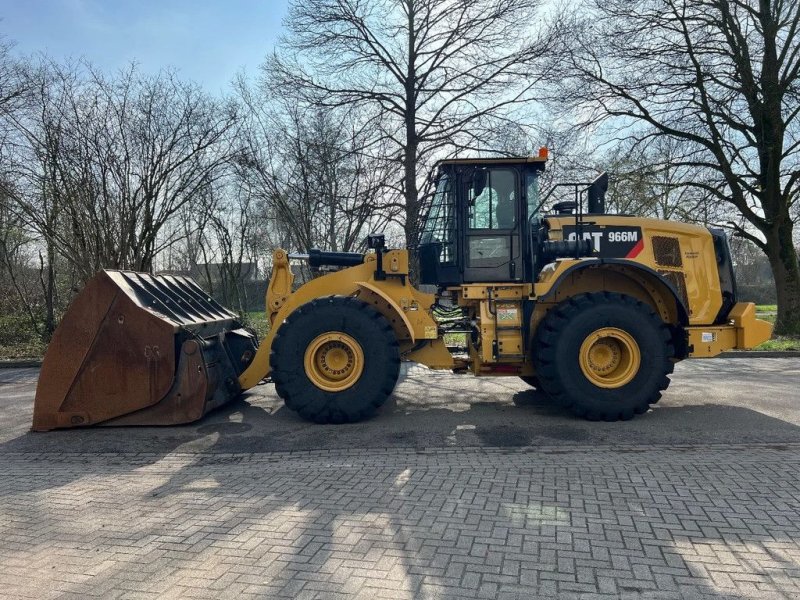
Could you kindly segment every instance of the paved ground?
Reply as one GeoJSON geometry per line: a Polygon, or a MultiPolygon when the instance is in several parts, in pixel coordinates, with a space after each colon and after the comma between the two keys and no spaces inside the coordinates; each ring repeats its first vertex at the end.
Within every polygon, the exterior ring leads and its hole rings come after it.
{"type": "Polygon", "coordinates": [[[306,424],[284,409],[269,385],[193,426],[174,428],[102,429],[28,434],[36,370],[0,370],[0,594],[4,597],[264,597],[467,598],[597,597],[797,598],[800,591],[800,359],[730,359],[680,364],[672,387],[657,408],[632,422],[611,424],[578,422],[514,379],[476,380],[411,368],[381,415],[364,424],[324,427],[306,424]]]}

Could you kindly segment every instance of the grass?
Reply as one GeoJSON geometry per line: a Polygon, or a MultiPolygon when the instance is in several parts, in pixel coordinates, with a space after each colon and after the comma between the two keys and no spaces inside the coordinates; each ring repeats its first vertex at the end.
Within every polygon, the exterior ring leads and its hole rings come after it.
{"type": "Polygon", "coordinates": [[[756,305],[756,315],[758,319],[764,320],[774,324],[776,320],[777,316],[777,305],[756,305]]]}
{"type": "Polygon", "coordinates": [[[257,332],[259,341],[263,340],[269,330],[269,321],[264,311],[256,311],[245,313],[243,321],[245,326],[253,328],[257,332]]]}
{"type": "Polygon", "coordinates": [[[42,342],[40,337],[34,330],[28,318],[14,314],[0,314],[0,360],[19,359],[37,359],[42,357],[46,349],[46,344],[42,342]]]}
{"type": "Polygon", "coordinates": [[[0,360],[38,359],[42,358],[46,349],[46,344],[40,341],[30,341],[26,342],[21,342],[10,344],[0,344],[0,360]]]}
{"type": "MultiPolygon", "coordinates": [[[[774,336],[773,338],[756,347],[755,350],[762,351],[800,351],[800,336],[774,336]]],[[[756,310],[758,318],[774,324],[776,320],[777,305],[772,304],[770,305],[757,305],[756,310]]]]}
{"type": "Polygon", "coordinates": [[[755,350],[764,351],[800,351],[800,336],[776,336],[772,339],[767,341],[755,348],[755,350]]]}

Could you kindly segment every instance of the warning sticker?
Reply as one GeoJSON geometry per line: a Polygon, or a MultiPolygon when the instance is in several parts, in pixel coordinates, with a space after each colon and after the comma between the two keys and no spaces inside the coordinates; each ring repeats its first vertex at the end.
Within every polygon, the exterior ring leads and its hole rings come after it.
{"type": "Polygon", "coordinates": [[[515,321],[517,318],[517,307],[505,307],[497,306],[497,321],[515,321]]]}

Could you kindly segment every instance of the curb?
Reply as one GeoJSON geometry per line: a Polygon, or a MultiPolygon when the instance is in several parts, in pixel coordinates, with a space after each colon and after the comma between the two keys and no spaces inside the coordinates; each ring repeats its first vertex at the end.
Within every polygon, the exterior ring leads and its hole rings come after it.
{"type": "Polygon", "coordinates": [[[800,357],[800,351],[753,351],[743,350],[741,351],[730,351],[724,352],[718,355],[718,358],[796,358],[800,357]]]}
{"type": "Polygon", "coordinates": [[[41,367],[42,363],[42,359],[22,359],[18,360],[0,360],[0,369],[5,368],[36,368],[41,367]]]}

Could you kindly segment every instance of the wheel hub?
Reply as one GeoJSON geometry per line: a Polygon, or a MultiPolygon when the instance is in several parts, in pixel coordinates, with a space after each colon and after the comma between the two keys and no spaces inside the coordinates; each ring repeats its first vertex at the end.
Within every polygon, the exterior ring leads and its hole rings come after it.
{"type": "Polygon", "coordinates": [[[352,386],[360,377],[363,371],[364,363],[363,351],[359,343],[352,337],[342,332],[329,332],[317,336],[307,347],[304,358],[304,366],[306,374],[313,384],[323,390],[335,392],[342,391],[352,386]]]}
{"type": "Polygon", "coordinates": [[[638,344],[632,336],[622,329],[611,327],[599,329],[587,336],[581,346],[579,353],[579,364],[584,375],[595,385],[605,388],[616,388],[624,386],[632,380],[638,372],[641,364],[641,354],[638,344]]]}

